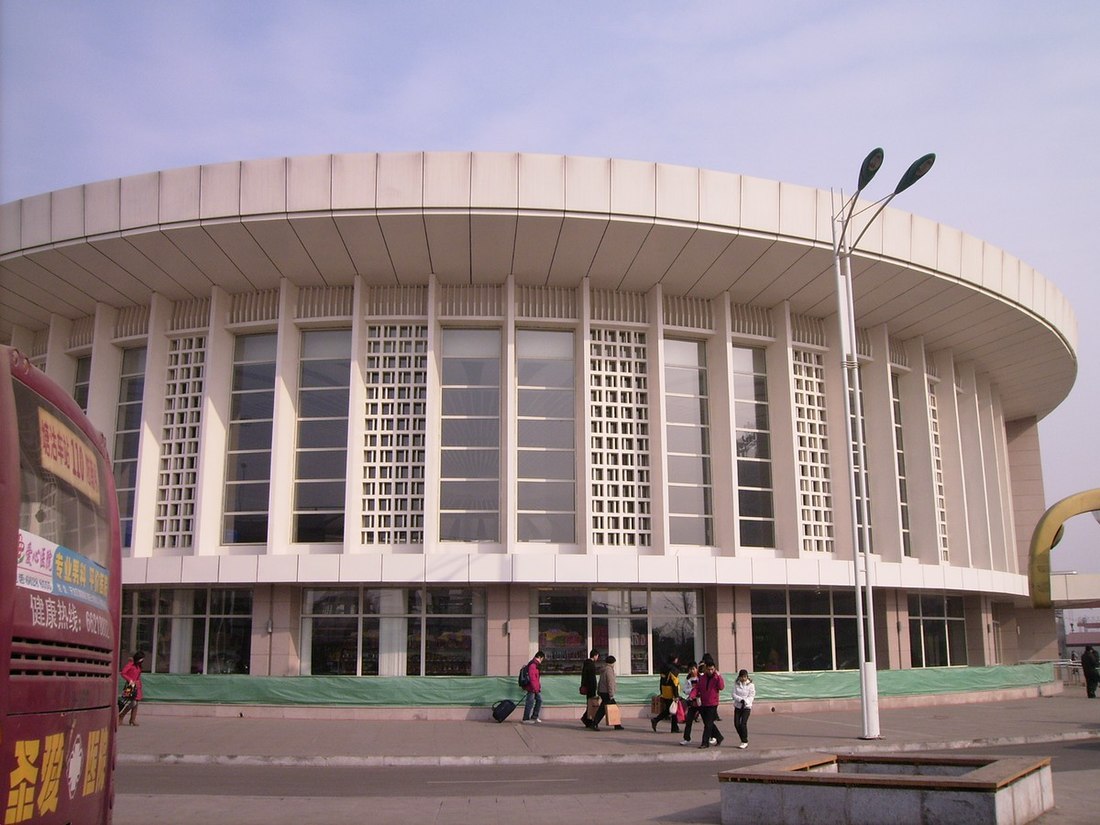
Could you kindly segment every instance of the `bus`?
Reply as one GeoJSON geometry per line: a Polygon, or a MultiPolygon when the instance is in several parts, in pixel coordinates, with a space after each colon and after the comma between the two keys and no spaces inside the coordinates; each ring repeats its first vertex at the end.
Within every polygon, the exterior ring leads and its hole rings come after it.
{"type": "Polygon", "coordinates": [[[121,601],[121,558],[117,503],[106,443],[70,396],[14,349],[0,346],[0,700],[0,822],[11,823],[110,823],[113,803],[119,659],[117,646],[121,601]]]}

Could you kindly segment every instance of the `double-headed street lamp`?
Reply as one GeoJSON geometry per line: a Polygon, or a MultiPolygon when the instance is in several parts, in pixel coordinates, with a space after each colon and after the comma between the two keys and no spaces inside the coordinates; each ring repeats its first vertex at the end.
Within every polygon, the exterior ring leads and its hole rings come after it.
{"type": "Polygon", "coordinates": [[[860,374],[858,360],[851,264],[851,256],[866,231],[895,196],[911,186],[928,172],[935,160],[935,154],[926,154],[910,165],[893,192],[859,212],[875,209],[853,241],[849,240],[858,197],[883,164],[883,148],[876,148],[866,156],[861,166],[856,191],[832,218],[833,248],[837,289],[838,316],[843,362],[845,414],[851,437],[848,479],[851,507],[853,562],[856,592],[857,638],[860,655],[860,686],[863,739],[880,738],[873,600],[870,578],[870,500],[867,482],[860,374]]]}

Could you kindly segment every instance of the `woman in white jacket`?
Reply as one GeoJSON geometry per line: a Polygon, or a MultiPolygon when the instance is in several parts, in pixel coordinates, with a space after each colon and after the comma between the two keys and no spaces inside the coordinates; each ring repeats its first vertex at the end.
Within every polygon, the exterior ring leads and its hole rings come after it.
{"type": "Polygon", "coordinates": [[[734,703],[734,726],[741,740],[738,747],[743,749],[748,747],[748,722],[756,691],[755,686],[746,669],[741,669],[734,684],[732,692],[734,703]]]}

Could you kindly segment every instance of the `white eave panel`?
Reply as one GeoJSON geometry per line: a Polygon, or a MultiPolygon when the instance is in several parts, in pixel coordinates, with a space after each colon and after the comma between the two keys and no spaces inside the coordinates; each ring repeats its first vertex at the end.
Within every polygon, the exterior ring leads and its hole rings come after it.
{"type": "Polygon", "coordinates": [[[84,222],[84,189],[82,185],[53,192],[50,200],[51,204],[51,218],[50,222],[51,240],[55,243],[81,237],[85,235],[84,222]]]}
{"type": "Polygon", "coordinates": [[[327,154],[295,157],[287,159],[286,174],[287,178],[286,197],[287,212],[304,212],[327,211],[332,208],[332,156],[327,154]]]}
{"type": "Polygon", "coordinates": [[[426,214],[424,218],[424,227],[427,238],[430,261],[429,269],[436,274],[443,283],[456,284],[465,284],[470,282],[471,271],[470,264],[470,219],[468,211],[457,214],[426,214]]]}
{"type": "Polygon", "coordinates": [[[589,270],[595,288],[615,288],[619,286],[630,266],[638,256],[645,240],[652,228],[652,218],[635,221],[619,220],[610,222],[603,235],[589,270]]]}
{"type": "Polygon", "coordinates": [[[426,284],[431,268],[431,262],[423,215],[419,209],[408,213],[398,214],[383,214],[379,216],[379,222],[398,282],[402,284],[426,284]]]}
{"type": "Polygon", "coordinates": [[[108,221],[103,212],[105,207],[110,210],[108,203],[100,204],[100,200],[106,193],[93,195],[91,191],[86,194],[88,235],[95,235],[104,232],[156,226],[160,221],[159,215],[160,193],[160,176],[156,173],[132,176],[109,182],[116,185],[112,187],[108,196],[113,195],[116,230],[105,228],[108,221]],[[93,232],[90,224],[93,217],[97,225],[103,225],[103,229],[93,232]]]}
{"type": "MultiPolygon", "coordinates": [[[[683,226],[671,226],[658,223],[651,229],[620,284],[620,289],[635,291],[646,291],[649,287],[665,278],[671,267],[695,233],[694,228],[683,226]]],[[[675,292],[682,293],[683,289],[678,287],[675,292]]]]}
{"type": "Polygon", "coordinates": [[[553,286],[575,286],[587,275],[609,222],[607,218],[590,218],[568,217],[563,221],[547,283],[553,286]]]}
{"type": "Polygon", "coordinates": [[[203,273],[205,278],[232,293],[247,292],[256,288],[239,269],[237,265],[225,252],[203,226],[192,226],[176,227],[163,231],[164,236],[184,254],[203,273]]]}
{"type": "Polygon", "coordinates": [[[184,168],[160,172],[159,189],[159,223],[166,224],[199,220],[200,214],[200,191],[201,171],[199,166],[184,168]]]}
{"type": "Polygon", "coordinates": [[[339,210],[374,209],[377,204],[377,171],[378,157],[376,153],[356,153],[352,154],[336,154],[332,156],[332,180],[331,189],[332,209],[339,210]]]}
{"type": "MultiPolygon", "coordinates": [[[[292,226],[303,245],[307,254],[322,274],[326,285],[351,284],[356,274],[356,270],[335,223],[331,217],[324,215],[315,217],[298,217],[293,220],[292,226]]],[[[375,228],[378,222],[373,221],[375,228]]]]}
{"type": "Polygon", "coordinates": [[[779,234],[780,218],[780,186],[779,182],[746,176],[742,176],[741,223],[742,227],[747,230],[775,235],[779,234]]]}
{"type": "Polygon", "coordinates": [[[779,193],[779,231],[783,236],[808,239],[813,239],[817,230],[817,205],[816,190],[808,187],[785,183],[781,183],[779,193]]]}
{"type": "Polygon", "coordinates": [[[560,155],[521,154],[518,158],[519,176],[519,205],[521,210],[554,211],[561,211],[565,209],[566,197],[565,157],[560,155]]]}
{"type": "Polygon", "coordinates": [[[138,295],[145,296],[151,291],[175,297],[182,293],[198,297],[208,293],[208,283],[190,283],[174,278],[153,260],[133,245],[126,237],[107,237],[91,241],[91,245],[111,261],[110,278],[122,290],[128,301],[134,301],[138,295]],[[133,280],[128,284],[121,284],[117,273],[126,273],[125,277],[133,280]]]}
{"type": "Polygon", "coordinates": [[[287,158],[270,158],[261,160],[251,160],[243,162],[240,167],[240,200],[239,211],[241,215],[284,213],[287,211],[287,158]]]}
{"type": "Polygon", "coordinates": [[[658,219],[695,223],[699,222],[699,170],[694,168],[663,164],[656,164],[656,215],[658,219]]]}
{"type": "Polygon", "coordinates": [[[463,152],[429,152],[424,154],[423,173],[423,201],[425,209],[440,208],[455,208],[468,210],[470,206],[471,178],[471,154],[463,152]]]}
{"type": "Polygon", "coordinates": [[[593,213],[605,215],[610,213],[610,187],[611,160],[602,158],[585,158],[569,156],[565,158],[565,208],[567,212],[593,213]]]}
{"type": "Polygon", "coordinates": [[[22,208],[20,225],[21,229],[20,247],[24,249],[47,245],[51,240],[50,222],[51,212],[51,201],[49,193],[25,198],[21,202],[22,208]]]}
{"type": "Polygon", "coordinates": [[[202,166],[200,173],[200,218],[205,220],[240,216],[241,211],[241,162],[229,162],[202,166]]]}
{"type": "Polygon", "coordinates": [[[699,170],[699,219],[700,223],[729,227],[739,227],[742,222],[742,177],[736,174],[706,170],[699,170]]]}
{"type": "Polygon", "coordinates": [[[518,283],[529,284],[543,284],[547,281],[555,256],[564,221],[560,212],[547,214],[522,214],[518,217],[515,233],[515,251],[512,267],[518,283]]]}
{"type": "Polygon", "coordinates": [[[652,220],[656,210],[656,165],[652,163],[614,159],[610,163],[610,213],[617,215],[645,216],[652,220]]]}
{"type": "Polygon", "coordinates": [[[279,219],[249,219],[242,224],[255,240],[265,257],[269,259],[279,274],[289,278],[299,286],[320,286],[327,283],[306,251],[288,220],[279,219]]]}
{"type": "MultiPolygon", "coordinates": [[[[251,234],[244,228],[238,219],[224,222],[204,222],[203,227],[212,239],[233,262],[236,270],[243,274],[252,289],[260,290],[278,287],[281,274],[251,234]]],[[[216,273],[214,277],[220,279],[220,274],[216,273]]],[[[245,291],[243,290],[231,290],[227,287],[227,291],[245,291]]]]}
{"type": "Polygon", "coordinates": [[[470,202],[471,209],[513,210],[519,208],[519,156],[514,153],[500,153],[474,152],[471,159],[470,202]]]}
{"type": "Polygon", "coordinates": [[[377,217],[371,213],[363,215],[339,215],[334,217],[334,222],[352,261],[355,271],[363,276],[369,284],[395,284],[396,276],[377,217]]]}
{"type": "Polygon", "coordinates": [[[512,271],[518,218],[514,214],[496,215],[482,215],[474,214],[470,220],[470,243],[471,265],[478,282],[502,283],[512,271]]]}
{"type": "Polygon", "coordinates": [[[0,204],[0,254],[6,254],[21,249],[21,201],[16,201],[0,204]]]}
{"type": "Polygon", "coordinates": [[[378,209],[420,210],[423,206],[424,182],[424,153],[386,153],[378,155],[376,196],[378,209]]]}

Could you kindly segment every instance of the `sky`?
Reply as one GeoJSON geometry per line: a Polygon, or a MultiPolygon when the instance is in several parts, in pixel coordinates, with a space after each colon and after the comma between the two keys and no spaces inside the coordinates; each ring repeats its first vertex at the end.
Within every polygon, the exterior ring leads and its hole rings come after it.
{"type": "MultiPolygon", "coordinates": [[[[867,194],[885,194],[913,159],[932,151],[938,155],[933,171],[892,205],[984,239],[1031,265],[1066,294],[1080,322],[1078,381],[1066,401],[1040,424],[1047,503],[1100,485],[1100,270],[1090,242],[1100,229],[1100,3],[1063,0],[1042,3],[996,0],[699,2],[495,2],[338,2],[331,0],[167,3],[72,0],[0,0],[0,202],[94,181],[197,164],[281,156],[364,151],[510,151],[612,157],[702,167],[828,189],[852,190],[862,158],[876,145],[885,148],[887,162],[867,194]]],[[[1100,525],[1087,515],[1072,520],[1053,556],[1053,569],[1100,572],[1100,525]]]]}

